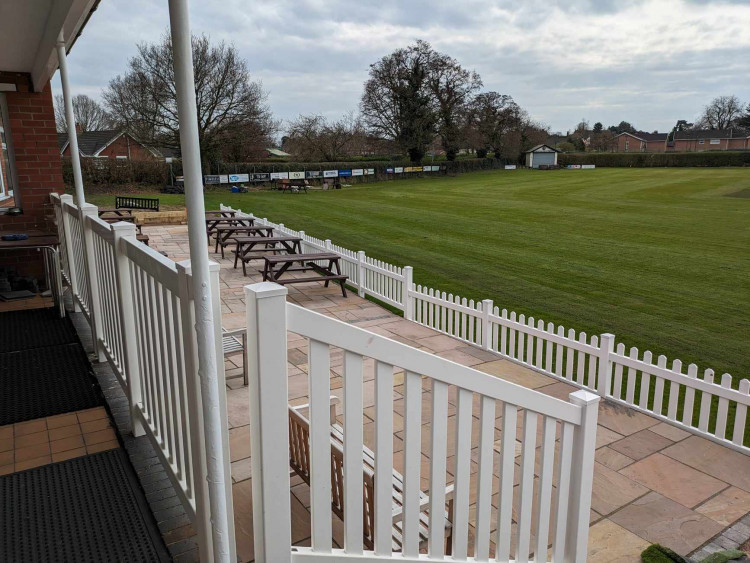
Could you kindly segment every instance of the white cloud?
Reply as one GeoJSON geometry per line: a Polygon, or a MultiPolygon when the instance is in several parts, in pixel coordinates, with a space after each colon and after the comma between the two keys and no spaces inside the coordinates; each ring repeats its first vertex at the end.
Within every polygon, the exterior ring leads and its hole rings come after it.
{"type": "MultiPolygon", "coordinates": [[[[708,100],[717,95],[733,93],[750,102],[750,5],[745,1],[646,0],[629,2],[571,0],[560,6],[545,0],[512,1],[386,0],[258,0],[191,1],[192,30],[235,44],[270,93],[269,101],[278,118],[290,119],[301,113],[321,113],[334,116],[357,107],[369,64],[396,48],[421,37],[481,74],[486,88],[510,94],[535,117],[558,131],[573,127],[581,117],[610,124],[625,119],[646,130],[667,129],[679,118],[693,119],[708,100]]],[[[109,79],[124,70],[139,41],[157,41],[168,27],[167,6],[162,0],[104,0],[92,18],[69,59],[75,90],[97,96],[109,79]]]]}

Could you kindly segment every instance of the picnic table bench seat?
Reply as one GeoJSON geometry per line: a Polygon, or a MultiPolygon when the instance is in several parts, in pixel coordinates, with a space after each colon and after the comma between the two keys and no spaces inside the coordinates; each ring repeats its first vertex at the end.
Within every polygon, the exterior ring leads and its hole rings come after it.
{"type": "MultiPolygon", "coordinates": [[[[300,412],[310,406],[306,404],[297,406],[289,406],[290,445],[290,468],[309,485],[310,481],[310,472],[309,439],[310,425],[309,420],[300,412]]],[[[344,429],[336,422],[336,405],[340,399],[332,395],[330,408],[331,440],[331,480],[333,488],[332,501],[332,510],[339,518],[344,519],[344,500],[343,451],[344,429]]],[[[364,444],[362,449],[363,461],[363,542],[366,549],[370,550],[374,549],[374,513],[375,481],[378,477],[375,473],[375,454],[364,444]]],[[[404,489],[403,476],[393,468],[391,477],[393,494],[392,513],[393,528],[392,533],[392,547],[394,551],[402,551],[403,493],[404,489]]],[[[448,485],[445,490],[447,509],[444,516],[446,524],[445,553],[451,555],[454,485],[448,485]]],[[[429,496],[420,490],[420,513],[419,532],[421,542],[427,541],[429,535],[429,515],[425,512],[429,505],[429,496]]]]}
{"type": "Polygon", "coordinates": [[[219,225],[214,228],[213,235],[215,239],[215,247],[214,252],[217,253],[221,248],[221,257],[225,257],[225,248],[234,243],[237,236],[248,236],[269,237],[273,235],[273,228],[265,226],[252,226],[252,219],[244,219],[235,221],[247,221],[251,224],[225,224],[219,225]]]}
{"type": "Polygon", "coordinates": [[[247,329],[243,328],[231,330],[228,330],[222,327],[222,350],[224,358],[239,355],[242,357],[243,382],[246,387],[248,384],[248,374],[247,363],[245,359],[246,343],[246,335],[247,329]]]}
{"type": "Polygon", "coordinates": [[[347,297],[344,283],[349,277],[341,274],[339,255],[331,252],[321,252],[323,253],[293,254],[264,256],[265,263],[262,272],[264,281],[269,281],[284,285],[296,283],[304,283],[318,281],[323,281],[327,288],[331,280],[340,284],[343,296],[347,297]],[[288,272],[310,271],[314,271],[320,276],[314,276],[298,278],[289,278],[281,279],[281,276],[288,272]],[[318,261],[328,261],[328,268],[317,264],[318,261]],[[292,266],[297,262],[301,266],[292,266]]]}

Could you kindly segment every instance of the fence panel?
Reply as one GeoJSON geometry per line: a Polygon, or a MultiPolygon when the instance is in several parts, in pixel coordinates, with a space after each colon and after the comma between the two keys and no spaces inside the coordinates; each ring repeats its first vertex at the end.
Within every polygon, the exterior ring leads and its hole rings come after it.
{"type": "MultiPolygon", "coordinates": [[[[421,542],[428,537],[429,558],[443,558],[449,548],[454,560],[466,560],[475,552],[469,541],[470,495],[491,491],[493,479],[500,479],[501,500],[496,535],[502,561],[502,549],[514,550],[518,561],[529,561],[529,555],[542,548],[546,559],[547,544],[573,561],[584,552],[588,530],[598,396],[580,391],[572,394],[573,404],[561,401],[285,302],[285,291],[270,283],[246,287],[249,334],[256,359],[250,394],[278,385],[277,405],[250,403],[255,427],[266,428],[288,403],[280,381],[285,382],[286,329],[309,339],[309,445],[310,459],[312,547],[294,547],[293,560],[301,561],[325,554],[343,561],[376,554],[387,557],[400,551],[402,560],[417,561],[421,542]],[[332,354],[343,350],[343,427],[331,420],[329,402],[332,354]],[[362,367],[372,365],[375,390],[374,411],[367,416],[373,420],[375,453],[363,446],[363,385],[369,380],[362,367]],[[403,416],[403,474],[393,469],[393,412],[403,416]],[[496,408],[504,413],[501,454],[502,478],[492,475],[496,408]],[[331,502],[343,515],[346,543],[344,551],[331,546],[331,502]],[[475,485],[469,479],[472,447],[481,449],[482,474],[475,485]],[[542,429],[539,490],[534,494],[537,423],[542,429]],[[517,535],[512,513],[514,480],[522,482],[517,535]],[[430,457],[429,497],[421,489],[422,452],[430,457]],[[475,439],[473,409],[475,401],[482,405],[483,435],[475,439]],[[424,413],[430,424],[431,440],[422,439],[424,401],[431,400],[433,406],[424,413]],[[360,543],[363,519],[374,524],[374,535],[364,537],[364,548],[360,543]],[[272,342],[253,327],[273,326],[276,337],[272,342]],[[567,437],[557,454],[554,447],[557,428],[567,437]],[[566,498],[560,498],[551,481],[559,473],[564,478],[559,486],[566,498]],[[522,438],[517,441],[515,427],[519,415],[522,419],[522,438]],[[402,373],[403,386],[394,387],[394,373],[402,373]],[[520,468],[515,463],[518,442],[521,446],[520,468]],[[552,510],[562,505],[566,508],[562,515],[552,510]],[[337,483],[343,478],[344,487],[331,486],[337,483]]],[[[253,483],[261,494],[266,478],[272,482],[285,473],[288,460],[278,457],[276,469],[259,460],[253,483]]],[[[493,508],[486,502],[477,513],[476,529],[482,530],[477,552],[488,553],[493,508]]],[[[253,434],[252,451],[275,457],[272,446],[262,441],[285,438],[277,420],[278,436],[253,434]]],[[[256,529],[256,544],[283,546],[287,535],[256,529]]]]}

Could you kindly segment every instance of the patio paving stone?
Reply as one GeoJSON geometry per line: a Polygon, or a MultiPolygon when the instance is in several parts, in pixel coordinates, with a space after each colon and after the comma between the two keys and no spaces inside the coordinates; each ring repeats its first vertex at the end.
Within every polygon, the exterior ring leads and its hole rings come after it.
{"type": "Polygon", "coordinates": [[[750,493],[734,487],[729,487],[717,495],[707,500],[694,510],[725,526],[732,524],[750,511],[750,493]]]}
{"type": "Polygon", "coordinates": [[[592,526],[589,532],[588,563],[624,563],[628,562],[637,563],[641,561],[640,553],[651,544],[642,538],[608,519],[604,519],[592,526]]]}
{"type": "Polygon", "coordinates": [[[683,463],[744,490],[750,493],[750,456],[734,451],[706,439],[696,436],[692,436],[664,450],[664,454],[683,463]]]}
{"type": "Polygon", "coordinates": [[[610,448],[636,460],[644,458],[672,444],[672,441],[649,430],[642,430],[613,443],[609,445],[610,448]]]}

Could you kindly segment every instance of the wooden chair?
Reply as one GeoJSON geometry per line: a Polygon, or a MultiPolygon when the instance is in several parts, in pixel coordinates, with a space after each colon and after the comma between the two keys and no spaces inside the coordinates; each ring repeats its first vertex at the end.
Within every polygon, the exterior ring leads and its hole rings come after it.
{"type": "MultiPolygon", "coordinates": [[[[309,420],[299,412],[310,406],[306,404],[289,408],[290,442],[290,465],[294,472],[310,485],[309,420]]],[[[331,397],[330,417],[331,427],[331,460],[332,510],[339,518],[344,519],[343,435],[343,429],[336,421],[336,411],[337,397],[331,397]]],[[[363,445],[363,542],[366,549],[374,549],[374,496],[375,492],[374,453],[363,445]]],[[[393,531],[392,546],[394,551],[400,551],[402,543],[403,495],[403,476],[394,469],[392,474],[393,490],[393,531]]],[[[420,490],[420,515],[419,532],[422,543],[427,540],[429,532],[429,516],[425,511],[429,506],[429,496],[420,490]]],[[[445,488],[448,507],[445,514],[447,534],[446,540],[446,554],[451,554],[453,500],[453,484],[445,488]]]]}
{"type": "Polygon", "coordinates": [[[246,341],[246,333],[247,329],[243,328],[229,331],[222,327],[222,344],[223,354],[224,358],[238,355],[242,356],[243,381],[244,385],[248,386],[248,377],[247,364],[245,359],[246,341]]]}

